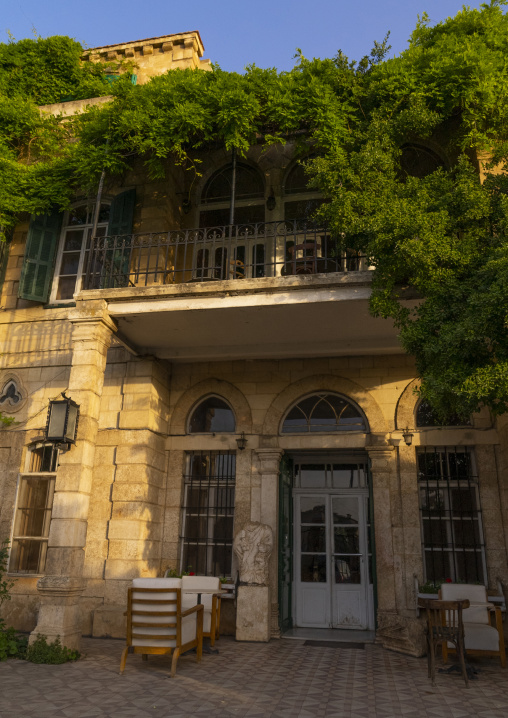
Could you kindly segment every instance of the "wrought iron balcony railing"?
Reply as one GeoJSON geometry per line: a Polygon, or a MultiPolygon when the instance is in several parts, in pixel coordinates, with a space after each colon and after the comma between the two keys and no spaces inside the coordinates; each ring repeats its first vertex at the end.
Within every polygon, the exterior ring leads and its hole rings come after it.
{"type": "Polygon", "coordinates": [[[284,221],[278,222],[222,226],[189,230],[172,230],[167,232],[97,237],[92,239],[87,259],[83,289],[105,289],[119,287],[197,282],[340,272],[354,272],[368,269],[366,259],[356,252],[340,251],[338,242],[325,226],[318,226],[304,221],[284,221]]]}

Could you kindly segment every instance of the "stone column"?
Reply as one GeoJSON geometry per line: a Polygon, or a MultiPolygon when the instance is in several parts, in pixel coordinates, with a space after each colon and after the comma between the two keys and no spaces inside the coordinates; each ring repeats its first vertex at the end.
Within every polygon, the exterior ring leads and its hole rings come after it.
{"type": "Polygon", "coordinates": [[[375,639],[385,647],[413,655],[419,655],[421,651],[419,636],[420,631],[415,619],[405,616],[405,601],[404,532],[402,510],[402,499],[398,463],[398,450],[393,446],[384,444],[367,448],[371,464],[375,538],[375,549],[378,605],[377,612],[378,627],[375,639]]]}
{"type": "Polygon", "coordinates": [[[279,468],[283,450],[276,448],[261,448],[255,451],[259,462],[260,486],[260,506],[259,517],[251,516],[252,520],[268,525],[273,531],[273,553],[270,561],[269,576],[269,594],[271,610],[271,615],[268,617],[271,637],[280,637],[278,605],[278,502],[279,468]]]}
{"type": "Polygon", "coordinates": [[[41,602],[37,625],[31,635],[33,641],[38,633],[45,634],[50,642],[59,636],[62,644],[71,649],[78,648],[82,631],[79,601],[84,588],[83,570],[87,523],[100,406],[107,352],[115,326],[107,313],[106,301],[101,300],[81,302],[69,316],[73,329],[72,339],[73,353],[67,395],[79,404],[80,412],[76,444],[67,452],[60,455],[56,481],[46,566],[46,575],[38,581],[37,588],[41,598],[41,602]]]}

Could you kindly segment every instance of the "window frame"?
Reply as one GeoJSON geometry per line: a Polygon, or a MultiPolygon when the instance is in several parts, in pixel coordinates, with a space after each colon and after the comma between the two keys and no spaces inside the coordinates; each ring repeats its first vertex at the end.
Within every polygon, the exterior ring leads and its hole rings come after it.
{"type": "MultiPolygon", "coordinates": [[[[365,414],[358,404],[345,395],[332,391],[323,390],[310,393],[300,397],[289,406],[282,418],[279,427],[279,436],[306,435],[339,434],[344,433],[349,434],[358,433],[365,434],[370,432],[369,424],[365,414]],[[284,424],[288,416],[299,404],[308,399],[319,396],[323,397],[332,396],[344,401],[358,411],[359,416],[363,419],[363,427],[352,429],[342,429],[311,431],[309,420],[305,430],[289,431],[284,431],[284,424]]],[[[312,415],[311,412],[309,419],[312,415]]]]}
{"type": "MultiPolygon", "coordinates": [[[[454,582],[481,583],[487,586],[488,580],[485,540],[479,483],[476,468],[474,448],[467,446],[427,446],[416,450],[417,483],[423,568],[425,582],[438,583],[450,579],[454,582]],[[420,457],[432,453],[442,457],[436,459],[441,468],[446,463],[445,471],[440,468],[438,474],[434,477],[425,476],[420,467],[420,457]],[[450,463],[450,455],[465,454],[469,456],[469,468],[466,476],[451,476],[450,463]],[[456,500],[452,492],[474,492],[474,509],[461,511],[456,509],[454,504],[456,500]],[[426,540],[425,521],[439,523],[438,532],[441,537],[446,536],[447,542],[440,545],[426,540]],[[431,560],[435,552],[443,565],[447,564],[448,575],[443,577],[438,576],[434,568],[434,575],[430,576],[427,566],[428,554],[431,560]],[[426,499],[430,491],[442,491],[443,501],[441,512],[437,514],[438,509],[429,508],[426,499]],[[464,531],[464,521],[474,522],[473,542],[469,545],[460,540],[459,530],[464,531]],[[475,556],[476,576],[467,575],[467,567],[464,559],[462,567],[459,562],[461,557],[465,558],[468,554],[475,556]],[[432,516],[432,511],[436,511],[436,515],[432,516]],[[477,542],[474,534],[478,536],[477,542]]],[[[430,539],[437,533],[429,530],[428,534],[430,539]]]]}
{"type": "Polygon", "coordinates": [[[192,407],[188,415],[186,427],[186,433],[190,436],[197,436],[195,435],[208,436],[217,434],[234,435],[237,431],[237,420],[235,412],[230,403],[223,396],[213,393],[200,398],[192,407]],[[195,413],[202,404],[213,398],[220,400],[228,407],[232,414],[234,422],[234,428],[230,431],[219,431],[215,430],[205,431],[191,431],[191,422],[195,413]]]}
{"type": "Polygon", "coordinates": [[[16,498],[12,526],[8,573],[17,576],[39,576],[44,575],[52,516],[59,451],[55,446],[46,442],[39,442],[29,446],[25,457],[24,470],[19,473],[16,491],[16,498]],[[19,568],[22,562],[18,560],[18,568],[14,568],[13,562],[16,552],[15,546],[24,541],[35,542],[45,546],[42,555],[39,547],[39,557],[37,561],[37,569],[33,571],[26,568],[26,561],[24,568],[19,568]],[[46,491],[45,507],[30,506],[22,507],[20,503],[23,493],[23,486],[34,479],[39,483],[44,481],[48,483],[46,491]],[[24,520],[20,511],[25,511],[25,522],[30,512],[39,511],[44,511],[45,515],[40,535],[29,535],[18,530],[18,524],[24,520]],[[55,465],[52,471],[30,471],[35,452],[51,446],[51,464],[55,465]]]}
{"type": "MultiPolygon", "coordinates": [[[[77,202],[72,205],[71,210],[67,210],[64,215],[57,248],[49,297],[48,304],[69,304],[74,302],[74,297],[65,299],[57,298],[60,277],[65,276],[60,273],[64,252],[64,248],[67,232],[74,230],[83,230],[83,235],[82,246],[81,246],[75,285],[73,294],[78,293],[82,289],[88,241],[91,240],[91,231],[93,228],[93,219],[95,208],[95,200],[93,203],[83,202],[77,202]],[[82,224],[73,225],[69,224],[69,219],[73,211],[77,210],[82,207],[89,208],[86,213],[90,215],[91,220],[82,224]]],[[[106,221],[98,222],[97,227],[98,236],[106,236],[110,218],[106,221]]],[[[111,210],[112,201],[102,199],[101,206],[107,207],[111,210]]]]}
{"type": "Polygon", "coordinates": [[[218,576],[217,569],[221,562],[225,570],[229,552],[229,563],[226,570],[220,572],[220,576],[231,576],[233,559],[233,547],[235,516],[236,466],[237,452],[232,450],[220,451],[216,450],[186,451],[185,460],[181,513],[181,526],[179,555],[181,571],[191,571],[199,575],[218,576]],[[203,518],[206,526],[206,536],[190,537],[189,518],[197,518],[199,524],[203,518]],[[226,538],[213,537],[218,519],[230,519],[230,531],[226,538]],[[189,564],[189,550],[196,546],[198,552],[204,548],[204,561],[198,558],[198,564],[204,563],[204,573],[200,571],[201,565],[193,566],[189,564]],[[207,458],[209,470],[202,474],[192,474],[192,463],[194,458],[207,458]],[[200,505],[196,509],[189,496],[191,490],[203,491],[207,492],[205,505],[200,505]],[[226,462],[226,471],[218,473],[216,459],[227,456],[232,458],[226,462]],[[216,559],[217,553],[222,548],[227,552],[222,558],[216,559]],[[224,491],[225,503],[220,503],[218,491],[224,491]]]}

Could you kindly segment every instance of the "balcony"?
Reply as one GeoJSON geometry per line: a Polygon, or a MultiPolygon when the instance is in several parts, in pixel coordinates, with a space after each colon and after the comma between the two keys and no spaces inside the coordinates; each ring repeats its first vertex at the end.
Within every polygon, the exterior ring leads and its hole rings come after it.
{"type": "Polygon", "coordinates": [[[109,313],[117,323],[120,336],[141,353],[148,353],[173,361],[205,361],[214,360],[401,353],[397,333],[391,321],[372,318],[368,306],[372,273],[365,258],[354,252],[342,252],[327,227],[297,221],[283,221],[109,237],[95,237],[90,246],[82,290],[75,299],[102,299],[107,301],[109,313]]]}
{"type": "Polygon", "coordinates": [[[104,289],[216,281],[249,279],[362,271],[368,269],[365,259],[355,252],[340,252],[337,243],[326,227],[298,221],[286,221],[239,225],[230,225],[208,228],[94,238],[92,242],[83,289],[104,289]]]}

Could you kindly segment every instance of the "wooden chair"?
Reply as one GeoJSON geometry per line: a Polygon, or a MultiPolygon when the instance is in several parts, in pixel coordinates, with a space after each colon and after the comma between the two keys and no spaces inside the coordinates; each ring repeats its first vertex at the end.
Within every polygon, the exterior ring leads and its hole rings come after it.
{"type": "MultiPolygon", "coordinates": [[[[439,593],[440,597],[444,600],[450,600],[469,599],[470,607],[464,611],[463,617],[465,638],[465,649],[468,655],[499,657],[502,668],[506,667],[506,656],[501,609],[488,602],[487,590],[484,585],[443,583],[439,593]]],[[[447,653],[454,648],[443,645],[443,659],[447,661],[447,653]]]]}
{"type": "Polygon", "coordinates": [[[127,637],[126,646],[121,657],[120,673],[123,673],[128,653],[141,654],[146,661],[148,654],[172,654],[171,677],[175,676],[178,657],[185,652],[196,647],[197,661],[201,662],[202,652],[203,624],[203,605],[196,605],[182,611],[182,598],[181,579],[169,579],[134,579],[132,587],[128,589],[127,626],[127,637]]]}
{"type": "Polygon", "coordinates": [[[204,576],[182,576],[182,604],[185,609],[198,603],[203,604],[204,608],[203,623],[203,637],[210,638],[210,645],[212,648],[219,637],[220,625],[221,598],[220,583],[220,579],[216,577],[204,576]]]}
{"type": "Polygon", "coordinates": [[[468,675],[465,660],[463,612],[469,605],[469,600],[446,601],[441,600],[418,598],[419,607],[425,609],[427,620],[426,637],[427,641],[428,675],[435,686],[435,659],[436,649],[438,645],[442,646],[443,655],[448,644],[452,644],[455,648],[459,661],[461,671],[467,687],[469,687],[468,675]]]}

